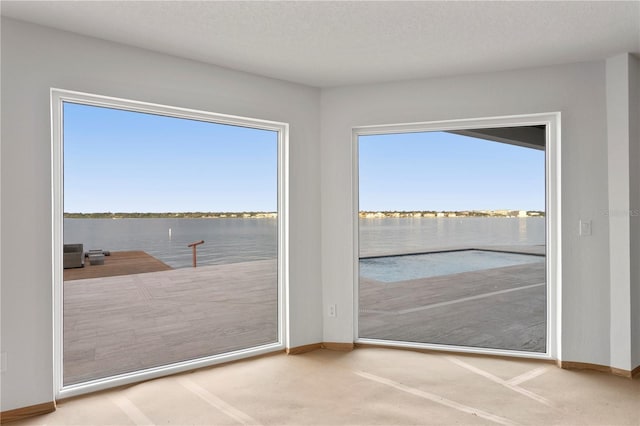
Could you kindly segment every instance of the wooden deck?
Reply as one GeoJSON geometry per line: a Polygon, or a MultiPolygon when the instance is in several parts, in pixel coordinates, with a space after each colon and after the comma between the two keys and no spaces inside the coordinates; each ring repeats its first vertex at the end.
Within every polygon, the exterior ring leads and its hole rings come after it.
{"type": "MultiPolygon", "coordinates": [[[[275,342],[278,334],[277,303],[277,264],[276,259],[215,266],[205,266],[136,274],[123,265],[136,262],[124,262],[114,270],[129,271],[126,275],[66,280],[64,284],[64,381],[66,385],[172,363],[275,342]]],[[[545,351],[546,311],[545,263],[529,264],[390,283],[384,283],[364,278],[360,279],[359,322],[360,336],[378,339],[531,351],[545,351]]],[[[115,254],[102,265],[85,268],[103,273],[108,270],[109,260],[115,265],[115,254]]]]}
{"type": "Polygon", "coordinates": [[[277,313],[277,262],[276,259],[214,266],[202,266],[147,273],[64,281],[63,334],[64,365],[63,380],[66,385],[143,369],[256,346],[277,341],[278,322],[277,313]]]}
{"type": "Polygon", "coordinates": [[[360,277],[359,323],[360,337],[377,339],[536,352],[544,352],[546,348],[546,301],[545,262],[534,263],[388,283],[360,277]]]}
{"type": "Polygon", "coordinates": [[[143,251],[118,251],[111,252],[110,256],[104,256],[104,265],[90,265],[88,258],[85,258],[85,266],[82,268],[76,268],[64,269],[64,281],[67,281],[92,278],[119,276],[162,271],[171,270],[172,268],[161,261],[151,256],[143,251]]]}

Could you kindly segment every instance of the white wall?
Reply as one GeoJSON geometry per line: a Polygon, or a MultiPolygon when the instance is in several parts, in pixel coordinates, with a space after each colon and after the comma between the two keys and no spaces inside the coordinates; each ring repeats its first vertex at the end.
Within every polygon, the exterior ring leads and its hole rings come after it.
{"type": "Polygon", "coordinates": [[[562,111],[562,246],[563,265],[562,348],[564,360],[609,365],[610,312],[609,307],[609,258],[607,176],[607,147],[605,65],[600,62],[508,72],[331,89],[322,92],[322,272],[324,305],[338,304],[338,318],[325,318],[324,341],[349,342],[353,340],[353,246],[351,128],[356,126],[428,121],[562,111]],[[593,235],[589,237],[578,237],[578,223],[580,219],[592,219],[593,235]]]}
{"type": "Polygon", "coordinates": [[[320,204],[319,181],[319,90],[220,68],[2,18],[1,51],[2,58],[1,233],[2,270],[1,275],[1,350],[7,354],[8,368],[1,378],[1,411],[53,401],[51,234],[51,172],[49,100],[49,88],[54,87],[215,112],[290,123],[290,282],[291,346],[297,346],[321,341],[322,335],[319,220],[320,204]]]}
{"type": "Polygon", "coordinates": [[[629,76],[630,92],[630,161],[631,219],[631,304],[632,363],[632,368],[640,367],[640,247],[640,58],[631,56],[629,76]]]}
{"type": "Polygon", "coordinates": [[[640,147],[639,118],[640,99],[638,81],[638,59],[627,53],[607,59],[607,110],[609,181],[610,230],[610,255],[611,355],[610,366],[626,370],[632,370],[640,364],[640,261],[640,180],[640,147]]]}
{"type": "Polygon", "coordinates": [[[611,366],[628,370],[631,363],[631,302],[630,293],[631,271],[631,252],[630,177],[630,125],[629,56],[625,54],[609,58],[606,63],[607,107],[609,216],[610,278],[611,332],[610,338],[611,366]]]}

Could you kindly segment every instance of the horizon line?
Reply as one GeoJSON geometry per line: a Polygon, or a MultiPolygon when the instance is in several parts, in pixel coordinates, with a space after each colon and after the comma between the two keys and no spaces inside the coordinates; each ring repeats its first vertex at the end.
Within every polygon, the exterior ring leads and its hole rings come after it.
{"type": "MultiPolygon", "coordinates": [[[[277,211],[267,210],[220,211],[213,211],[197,210],[195,211],[138,211],[100,212],[96,211],[92,212],[63,212],[64,215],[152,215],[150,214],[167,215],[224,214],[269,214],[278,213],[277,211]]],[[[406,209],[384,210],[358,210],[359,213],[431,213],[478,212],[492,212],[515,211],[540,212],[545,212],[545,209],[528,209],[506,208],[498,208],[494,209],[406,209]]]]}

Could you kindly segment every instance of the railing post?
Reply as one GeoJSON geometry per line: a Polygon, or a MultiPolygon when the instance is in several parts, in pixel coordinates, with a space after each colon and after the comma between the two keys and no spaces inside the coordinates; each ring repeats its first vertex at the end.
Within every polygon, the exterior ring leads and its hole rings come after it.
{"type": "Polygon", "coordinates": [[[196,256],[197,258],[196,251],[196,246],[204,243],[204,239],[199,241],[188,244],[190,245],[187,246],[192,248],[193,258],[193,266],[195,269],[196,265],[196,256]]]}

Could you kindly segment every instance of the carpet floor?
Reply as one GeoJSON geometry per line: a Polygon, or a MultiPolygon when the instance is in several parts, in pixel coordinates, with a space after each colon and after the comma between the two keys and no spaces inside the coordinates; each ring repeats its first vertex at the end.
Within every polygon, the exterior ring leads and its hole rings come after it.
{"type": "Polygon", "coordinates": [[[380,348],[359,348],[349,353],[321,350],[299,355],[280,354],[208,368],[62,401],[54,413],[12,423],[13,426],[32,425],[456,425],[502,424],[507,425],[640,425],[640,380],[632,380],[598,372],[563,370],[552,364],[539,361],[438,353],[426,353],[380,348]]]}

